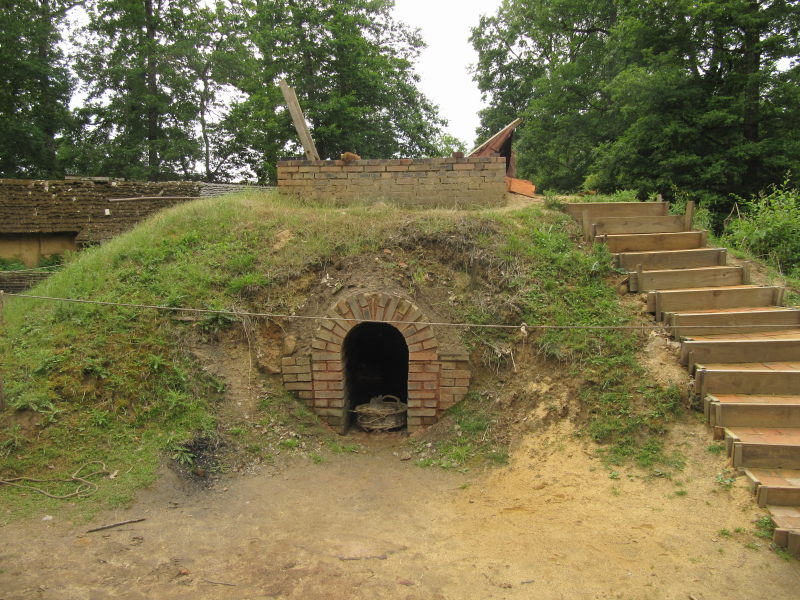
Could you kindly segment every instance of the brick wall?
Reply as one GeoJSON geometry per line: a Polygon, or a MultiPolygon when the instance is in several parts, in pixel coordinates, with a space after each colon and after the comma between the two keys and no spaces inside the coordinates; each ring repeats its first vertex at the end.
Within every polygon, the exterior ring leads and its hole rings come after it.
{"type": "Polygon", "coordinates": [[[347,424],[348,411],[344,370],[342,348],[344,341],[351,329],[362,322],[385,322],[397,328],[403,336],[408,348],[408,429],[413,431],[436,422],[445,410],[463,398],[468,389],[470,380],[469,357],[465,351],[440,352],[437,338],[432,325],[422,324],[426,320],[419,309],[410,301],[397,295],[382,293],[360,293],[339,301],[328,311],[326,320],[322,321],[312,341],[310,354],[282,358],[282,375],[285,388],[296,393],[313,410],[333,427],[344,429],[347,424]]]}
{"type": "Polygon", "coordinates": [[[81,245],[104,241],[129,228],[142,219],[159,210],[186,200],[163,198],[110,203],[110,199],[150,196],[180,196],[197,197],[200,193],[200,185],[193,182],[144,182],[69,180],[57,180],[53,181],[0,179],[0,234],[65,233],[70,232],[76,234],[76,242],[81,245]]]}
{"type": "Polygon", "coordinates": [[[455,158],[359,160],[348,163],[341,161],[314,161],[290,160],[278,162],[278,189],[313,201],[337,205],[384,202],[411,208],[478,208],[502,205],[505,194],[505,159],[501,157],[481,157],[477,158],[455,158]]]}

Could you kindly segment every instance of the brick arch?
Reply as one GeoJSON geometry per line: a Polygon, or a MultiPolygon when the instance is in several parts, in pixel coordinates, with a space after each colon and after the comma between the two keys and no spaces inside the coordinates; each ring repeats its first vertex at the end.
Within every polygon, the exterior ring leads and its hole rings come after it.
{"type": "Polygon", "coordinates": [[[409,359],[408,392],[408,429],[412,431],[436,422],[443,411],[461,399],[466,392],[469,384],[468,356],[464,353],[442,353],[433,328],[418,307],[406,298],[388,293],[357,293],[336,302],[321,321],[312,341],[310,357],[284,357],[282,367],[285,387],[298,393],[316,413],[334,427],[346,428],[347,423],[344,390],[344,373],[342,361],[342,346],[347,335],[353,327],[364,322],[383,322],[395,327],[403,336],[408,347],[409,359]]]}

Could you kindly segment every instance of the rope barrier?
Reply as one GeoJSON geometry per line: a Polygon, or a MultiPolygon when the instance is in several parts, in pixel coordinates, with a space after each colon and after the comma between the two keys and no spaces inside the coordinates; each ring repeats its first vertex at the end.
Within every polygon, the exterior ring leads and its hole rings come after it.
{"type": "MultiPolygon", "coordinates": [[[[176,307],[157,305],[113,302],[11,293],[4,293],[6,297],[117,307],[201,314],[206,314],[273,319],[348,322],[361,323],[362,319],[340,317],[296,315],[208,309],[176,307]]],[[[554,325],[542,324],[530,325],[524,322],[517,325],[439,322],[384,320],[388,324],[410,324],[444,327],[476,328],[514,330],[521,331],[524,335],[531,330],[641,330],[645,331],[663,329],[663,325],[656,323],[649,325],[554,325]]],[[[786,325],[698,325],[706,329],[786,328],[786,325]]]]}

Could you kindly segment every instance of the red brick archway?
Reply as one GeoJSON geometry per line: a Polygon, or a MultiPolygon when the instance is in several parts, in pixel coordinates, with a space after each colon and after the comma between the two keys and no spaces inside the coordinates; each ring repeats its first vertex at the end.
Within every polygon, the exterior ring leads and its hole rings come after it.
{"type": "Polygon", "coordinates": [[[282,367],[285,388],[296,392],[320,416],[332,426],[345,430],[348,422],[345,401],[345,375],[342,362],[342,346],[349,332],[360,323],[385,323],[394,327],[402,334],[408,349],[408,429],[413,430],[435,423],[443,411],[462,399],[469,386],[468,356],[462,352],[441,352],[432,326],[428,324],[417,306],[403,297],[385,293],[359,293],[338,301],[327,313],[328,318],[322,321],[312,341],[311,356],[284,357],[282,367]]]}

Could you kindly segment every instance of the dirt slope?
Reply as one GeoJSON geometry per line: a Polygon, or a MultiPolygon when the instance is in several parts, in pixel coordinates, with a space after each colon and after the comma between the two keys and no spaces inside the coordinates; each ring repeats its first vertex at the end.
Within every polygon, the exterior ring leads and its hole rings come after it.
{"type": "Polygon", "coordinates": [[[513,454],[509,466],[492,472],[460,474],[421,468],[399,458],[403,448],[396,437],[368,442],[366,454],[337,456],[319,465],[299,461],[284,469],[228,479],[209,490],[191,490],[175,474],[167,474],[129,510],[105,514],[91,525],[145,517],[144,522],[92,534],[84,533],[89,526],[54,520],[16,523],[2,528],[0,599],[28,599],[161,598],[412,599],[515,598],[734,599],[756,598],[795,599],[800,588],[800,562],[782,560],[750,533],[759,513],[740,480],[728,492],[715,483],[715,474],[725,467],[725,459],[708,454],[704,427],[696,422],[676,424],[671,435],[690,460],[680,480],[644,479],[624,470],[616,480],[592,455],[592,448],[573,438],[570,424],[562,421],[542,433],[526,437],[513,454]],[[686,487],[687,496],[675,494],[686,487]]]}

